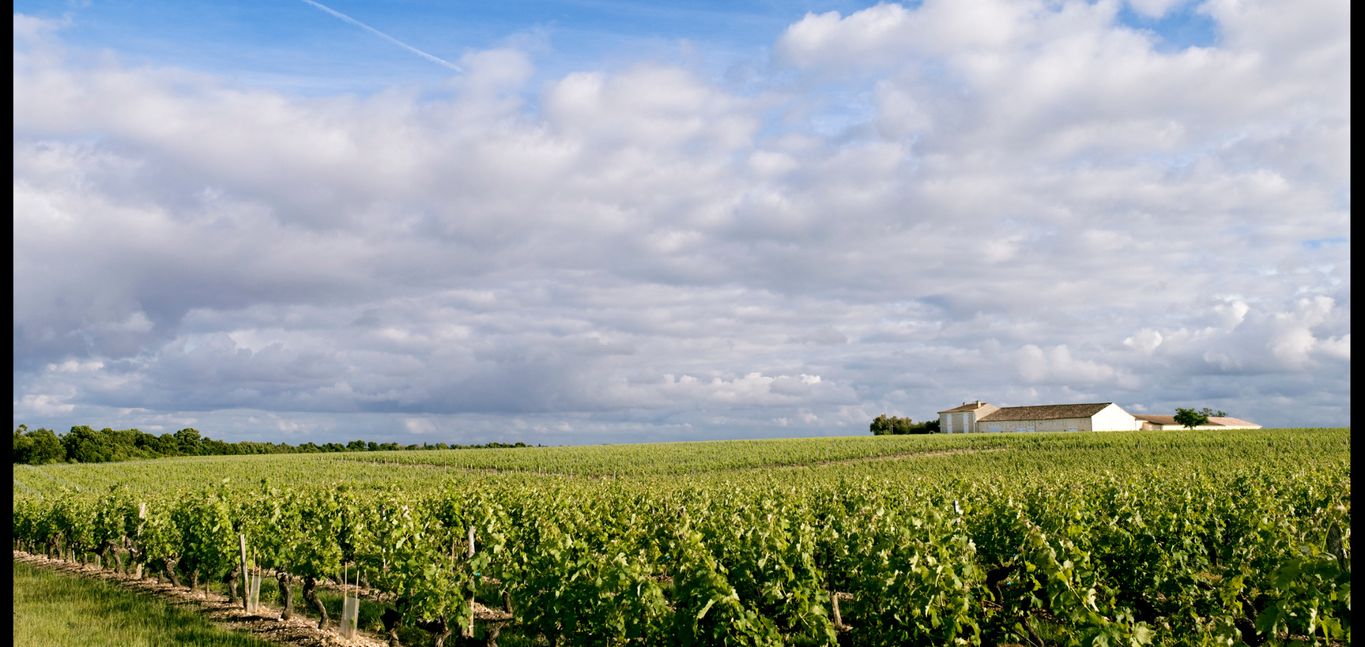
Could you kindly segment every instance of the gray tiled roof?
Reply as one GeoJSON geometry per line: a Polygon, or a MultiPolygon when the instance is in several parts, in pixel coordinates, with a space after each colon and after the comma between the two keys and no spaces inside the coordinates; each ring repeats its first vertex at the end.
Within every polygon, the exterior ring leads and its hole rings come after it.
{"type": "Polygon", "coordinates": [[[1135,414],[1133,414],[1135,418],[1152,423],[1164,425],[1168,425],[1179,424],[1174,421],[1174,416],[1170,415],[1135,414]]]}
{"type": "Polygon", "coordinates": [[[974,402],[965,403],[957,407],[937,412],[938,413],[944,413],[967,412],[973,411],[987,405],[985,402],[974,402]]]}
{"type": "Polygon", "coordinates": [[[999,421],[1042,420],[1078,418],[1088,418],[1111,404],[1111,402],[1103,403],[1065,404],[1004,407],[979,419],[984,422],[999,421]]]}
{"type": "MultiPolygon", "coordinates": [[[[1209,426],[1260,426],[1255,423],[1240,419],[1231,417],[1220,417],[1210,416],[1206,425],[1209,426]]],[[[1134,414],[1135,418],[1156,424],[1165,425],[1172,425],[1179,424],[1174,420],[1174,416],[1169,415],[1134,414]]]]}

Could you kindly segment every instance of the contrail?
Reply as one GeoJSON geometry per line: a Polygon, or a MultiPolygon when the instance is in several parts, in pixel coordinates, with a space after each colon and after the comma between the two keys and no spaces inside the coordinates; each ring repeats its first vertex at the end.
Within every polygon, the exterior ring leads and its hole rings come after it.
{"type": "Polygon", "coordinates": [[[344,21],[359,27],[426,59],[457,72],[463,72],[462,68],[450,62],[405,43],[381,31],[362,22],[313,0],[300,0],[344,21]]]}

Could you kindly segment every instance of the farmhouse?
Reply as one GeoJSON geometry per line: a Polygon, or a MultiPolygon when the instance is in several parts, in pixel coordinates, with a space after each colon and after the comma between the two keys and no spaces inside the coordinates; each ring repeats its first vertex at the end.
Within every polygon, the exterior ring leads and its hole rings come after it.
{"type": "Polygon", "coordinates": [[[1113,402],[1073,404],[1064,404],[1000,407],[978,400],[939,412],[941,433],[996,432],[1092,431],[1130,431],[1140,429],[1142,422],[1113,402]]]}
{"type": "MultiPolygon", "coordinates": [[[[1231,417],[1218,417],[1210,416],[1207,423],[1193,428],[1197,430],[1248,429],[1259,429],[1263,427],[1253,422],[1231,417]]],[[[1186,427],[1174,421],[1174,416],[1166,415],[1157,415],[1135,414],[1143,430],[1160,430],[1183,429],[1186,427]]]]}

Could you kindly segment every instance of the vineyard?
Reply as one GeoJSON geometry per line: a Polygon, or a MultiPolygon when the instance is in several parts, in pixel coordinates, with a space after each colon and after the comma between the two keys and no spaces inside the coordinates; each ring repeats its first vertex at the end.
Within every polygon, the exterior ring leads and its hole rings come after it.
{"type": "Polygon", "coordinates": [[[323,625],[339,625],[318,600],[318,591],[352,583],[363,599],[385,610],[369,629],[397,644],[419,627],[433,644],[574,645],[1111,645],[1350,644],[1350,433],[1348,429],[1276,429],[1243,431],[946,435],[413,452],[183,458],[96,465],[15,466],[14,549],[156,576],[190,588],[221,581],[238,591],[247,573],[273,579],[286,607],[317,609],[323,625]]]}

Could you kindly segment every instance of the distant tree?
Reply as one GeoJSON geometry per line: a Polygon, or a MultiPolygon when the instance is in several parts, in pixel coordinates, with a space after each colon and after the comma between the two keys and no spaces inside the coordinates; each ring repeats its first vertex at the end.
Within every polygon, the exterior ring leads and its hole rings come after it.
{"type": "Polygon", "coordinates": [[[189,456],[200,455],[202,448],[202,436],[196,429],[190,428],[185,428],[178,431],[174,434],[180,454],[189,456]]]}
{"type": "Polygon", "coordinates": [[[153,447],[156,453],[162,456],[176,456],[180,455],[179,444],[177,437],[173,434],[168,432],[158,436],[153,444],[153,447]]]}
{"type": "Polygon", "coordinates": [[[887,416],[882,413],[870,423],[870,431],[875,435],[901,435],[934,433],[938,432],[939,424],[937,420],[916,424],[908,417],[887,416]]]}
{"type": "MultiPolygon", "coordinates": [[[[283,443],[247,441],[231,442],[205,437],[192,427],[159,436],[143,432],[135,428],[118,430],[107,427],[97,431],[88,426],[77,426],[61,436],[48,429],[31,430],[21,423],[14,431],[12,441],[12,463],[17,464],[41,464],[66,461],[81,463],[105,462],[187,455],[231,455],[396,450],[417,450],[518,447],[527,447],[525,443],[512,444],[491,442],[480,445],[467,445],[440,443],[403,446],[396,442],[378,443],[373,441],[355,440],[345,444],[331,442],[320,445],[310,442],[295,446],[283,443]]],[[[888,419],[894,433],[916,433],[919,426],[910,424],[908,419],[888,419]]]]}
{"type": "Polygon", "coordinates": [[[73,426],[68,433],[60,439],[65,452],[65,456],[68,461],[83,463],[94,463],[107,462],[113,459],[114,449],[105,435],[87,426],[73,426]]]}
{"type": "Polygon", "coordinates": [[[153,434],[147,433],[139,432],[134,440],[134,448],[142,454],[150,456],[158,456],[162,454],[158,450],[159,438],[153,434]]]}
{"type": "Polygon", "coordinates": [[[65,457],[65,449],[61,440],[55,432],[46,428],[39,428],[25,434],[30,443],[29,448],[28,464],[45,464],[63,461],[65,457]]]}
{"type": "Polygon", "coordinates": [[[15,463],[26,464],[31,464],[32,444],[32,439],[27,436],[27,426],[22,424],[14,431],[13,438],[13,444],[12,455],[15,463]]]}
{"type": "Polygon", "coordinates": [[[199,450],[200,455],[230,455],[239,453],[237,444],[227,442],[210,438],[202,438],[199,450]]]}
{"type": "Polygon", "coordinates": [[[1206,424],[1210,416],[1202,411],[1191,408],[1177,408],[1174,417],[1174,421],[1189,429],[1206,424]]]}
{"type": "Polygon", "coordinates": [[[1229,414],[1221,410],[1214,410],[1207,407],[1204,407],[1199,410],[1199,412],[1206,416],[1211,417],[1225,417],[1229,414]]]}

